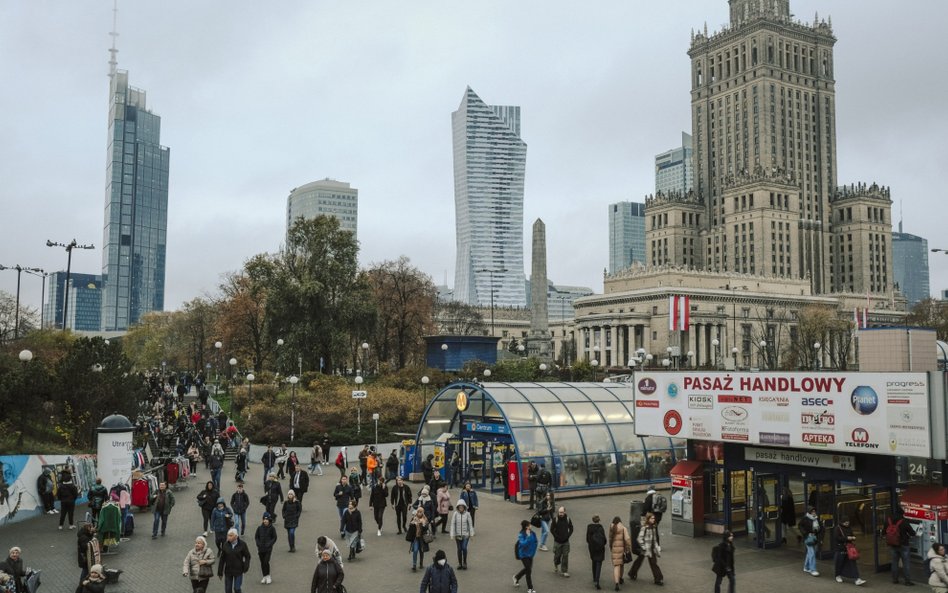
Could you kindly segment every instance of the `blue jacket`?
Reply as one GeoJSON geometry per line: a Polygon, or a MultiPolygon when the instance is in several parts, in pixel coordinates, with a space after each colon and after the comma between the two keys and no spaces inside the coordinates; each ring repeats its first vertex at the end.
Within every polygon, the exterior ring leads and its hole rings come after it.
{"type": "MultiPolygon", "coordinates": [[[[226,533],[230,527],[227,524],[227,515],[233,516],[233,511],[225,506],[223,509],[216,505],[212,512],[210,520],[210,528],[216,533],[226,533]]],[[[223,498],[218,498],[218,504],[222,504],[225,502],[223,498]]]]}
{"type": "Polygon", "coordinates": [[[460,495],[460,500],[464,500],[467,505],[469,510],[478,508],[478,499],[477,494],[474,490],[468,491],[463,489],[460,495]]]}
{"type": "Polygon", "coordinates": [[[521,531],[518,535],[518,552],[520,558],[532,558],[536,555],[538,544],[537,535],[531,531],[526,532],[521,531]]]}

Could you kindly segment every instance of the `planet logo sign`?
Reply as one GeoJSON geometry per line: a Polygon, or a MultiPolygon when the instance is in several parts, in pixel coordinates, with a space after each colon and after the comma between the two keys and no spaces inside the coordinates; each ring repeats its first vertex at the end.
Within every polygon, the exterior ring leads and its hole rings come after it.
{"type": "Polygon", "coordinates": [[[679,392],[679,388],[676,383],[671,382],[667,387],[667,393],[670,398],[676,398],[679,392]]]}
{"type": "Polygon", "coordinates": [[[638,382],[638,391],[644,395],[650,395],[654,394],[657,390],[657,383],[652,379],[647,377],[642,379],[638,382]]]}
{"type": "Polygon", "coordinates": [[[877,409],[879,401],[878,395],[870,386],[860,386],[855,388],[851,396],[851,405],[856,412],[861,415],[870,415],[877,409]]]}
{"type": "Polygon", "coordinates": [[[669,435],[674,436],[680,432],[683,426],[682,416],[675,410],[669,410],[664,416],[663,421],[664,429],[669,435]]]}

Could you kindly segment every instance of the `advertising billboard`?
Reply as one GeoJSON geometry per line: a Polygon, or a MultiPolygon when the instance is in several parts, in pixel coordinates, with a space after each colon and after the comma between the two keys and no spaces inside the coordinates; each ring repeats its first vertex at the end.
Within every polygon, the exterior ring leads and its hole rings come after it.
{"type": "Polygon", "coordinates": [[[634,389],[636,434],[643,435],[721,441],[822,451],[857,452],[886,455],[931,457],[928,378],[926,373],[753,373],[647,372],[637,374],[634,389]]]}

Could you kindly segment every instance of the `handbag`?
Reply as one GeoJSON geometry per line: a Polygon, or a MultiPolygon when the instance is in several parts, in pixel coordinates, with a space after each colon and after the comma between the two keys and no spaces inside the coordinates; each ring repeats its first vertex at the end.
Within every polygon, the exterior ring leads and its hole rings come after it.
{"type": "Polygon", "coordinates": [[[347,593],[347,591],[343,584],[339,583],[339,584],[335,585],[334,590],[335,593],[347,593]]]}
{"type": "Polygon", "coordinates": [[[425,532],[423,535],[423,542],[427,544],[428,544],[432,543],[435,539],[435,534],[431,532],[425,532]]]}
{"type": "Polygon", "coordinates": [[[203,564],[199,565],[198,574],[199,579],[212,578],[214,573],[212,565],[203,564]]]}
{"type": "Polygon", "coordinates": [[[854,561],[859,559],[860,554],[854,543],[846,543],[846,550],[847,558],[854,561]]]}
{"type": "Polygon", "coordinates": [[[542,522],[539,513],[537,512],[531,517],[530,522],[533,527],[540,527],[542,522]]]}
{"type": "Polygon", "coordinates": [[[628,551],[623,553],[623,563],[626,564],[633,562],[632,553],[628,551]]]}

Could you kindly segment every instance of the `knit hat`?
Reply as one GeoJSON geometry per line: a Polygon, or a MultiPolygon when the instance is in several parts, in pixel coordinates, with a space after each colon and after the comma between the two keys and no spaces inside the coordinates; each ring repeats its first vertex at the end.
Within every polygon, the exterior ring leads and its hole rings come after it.
{"type": "Polygon", "coordinates": [[[90,567],[90,573],[97,573],[101,575],[105,575],[104,574],[103,566],[100,564],[96,564],[90,567]]]}
{"type": "Polygon", "coordinates": [[[446,554],[443,550],[439,549],[440,550],[437,550],[434,556],[434,561],[436,562],[440,560],[446,559],[446,554]]]}
{"type": "Polygon", "coordinates": [[[263,512],[262,520],[271,520],[272,518],[270,513],[269,512],[265,512],[264,514],[263,512]]]}

